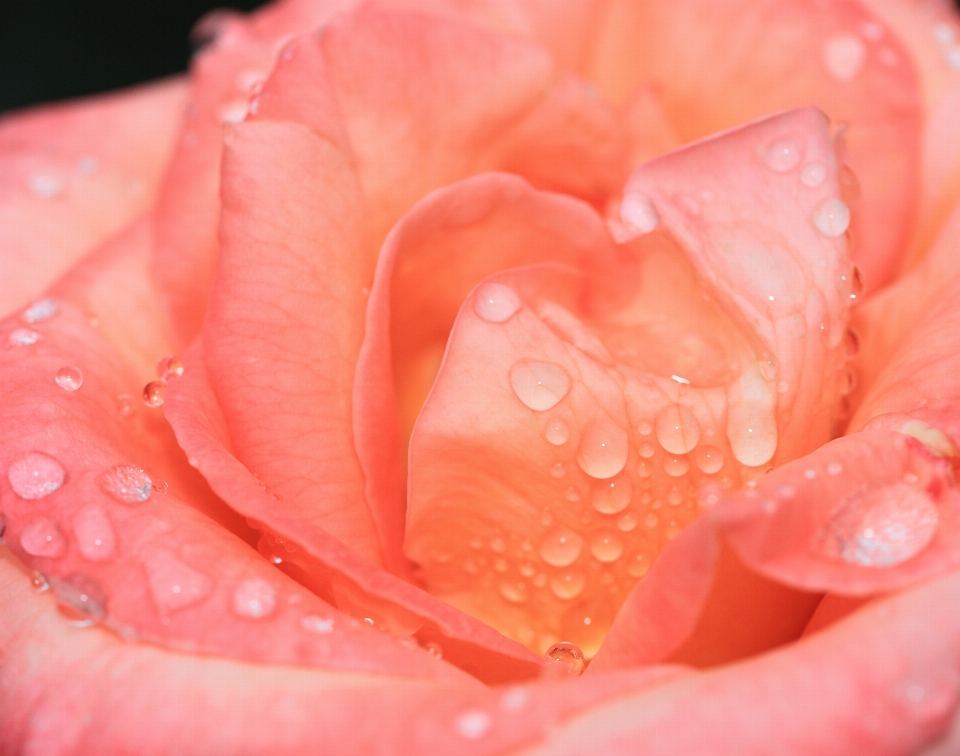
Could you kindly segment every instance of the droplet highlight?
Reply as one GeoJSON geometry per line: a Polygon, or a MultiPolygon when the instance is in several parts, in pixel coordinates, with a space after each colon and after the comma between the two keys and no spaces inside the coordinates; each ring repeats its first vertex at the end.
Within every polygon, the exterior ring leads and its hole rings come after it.
{"type": "Polygon", "coordinates": [[[850,221],[850,213],[848,207],[840,199],[830,198],[821,203],[814,212],[813,221],[816,228],[825,236],[832,238],[840,237],[848,229],[850,221]]]}
{"type": "Polygon", "coordinates": [[[569,438],[570,432],[568,424],[563,420],[559,418],[553,418],[547,422],[544,431],[544,436],[547,441],[555,446],[560,446],[566,443],[569,438]]]}
{"type": "Polygon", "coordinates": [[[585,666],[585,660],[583,652],[577,645],[567,642],[560,642],[552,645],[545,654],[545,659],[547,663],[547,671],[551,676],[564,677],[578,677],[583,673],[585,666]]]}
{"type": "Polygon", "coordinates": [[[119,502],[126,504],[139,504],[150,498],[153,489],[151,480],[144,470],[132,465],[120,464],[109,469],[98,477],[98,484],[103,491],[119,502]]]}
{"type": "Polygon", "coordinates": [[[36,343],[40,338],[40,334],[30,329],[24,328],[17,328],[8,335],[8,344],[13,347],[28,346],[36,343]]]}
{"type": "Polygon", "coordinates": [[[590,539],[590,549],[591,553],[595,558],[604,563],[612,563],[617,561],[623,553],[624,547],[624,543],[623,539],[616,531],[609,529],[606,529],[595,532],[590,539]]]}
{"type": "Polygon", "coordinates": [[[23,499],[34,500],[46,497],[61,487],[65,481],[66,473],[61,464],[51,456],[38,452],[31,452],[18,457],[10,464],[7,474],[11,487],[16,494],[23,499]]]}
{"type": "Polygon", "coordinates": [[[300,619],[300,626],[308,632],[322,635],[331,634],[334,630],[335,620],[331,618],[323,618],[316,615],[308,615],[300,619]]]}
{"type": "Polygon", "coordinates": [[[63,389],[70,392],[78,390],[82,386],[83,380],[83,376],[81,371],[77,366],[68,365],[60,368],[55,375],[55,382],[63,389]]]}
{"type": "Polygon", "coordinates": [[[510,382],[516,396],[527,407],[536,411],[544,411],[550,409],[566,396],[572,385],[570,377],[562,367],[553,363],[530,360],[520,360],[512,366],[510,372],[510,382]]]}
{"type": "Polygon", "coordinates": [[[601,412],[584,429],[577,455],[577,463],[586,474],[594,478],[601,479],[611,478],[622,470],[626,464],[628,456],[628,436],[626,430],[617,425],[606,413],[601,412]]]}
{"type": "Polygon", "coordinates": [[[522,304],[520,298],[513,289],[506,285],[494,282],[482,283],[474,296],[473,309],[481,319],[493,323],[502,323],[508,320],[521,309],[522,304]]]}
{"type": "Polygon", "coordinates": [[[167,388],[166,383],[161,380],[151,382],[145,385],[142,396],[144,402],[148,407],[157,408],[163,405],[167,388]]]}

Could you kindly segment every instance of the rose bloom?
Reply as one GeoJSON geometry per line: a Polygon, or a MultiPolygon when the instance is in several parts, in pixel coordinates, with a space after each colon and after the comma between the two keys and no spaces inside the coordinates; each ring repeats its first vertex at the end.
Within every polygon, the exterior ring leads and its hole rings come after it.
{"type": "Polygon", "coordinates": [[[958,754],[960,739],[960,497],[954,479],[960,423],[960,23],[953,6],[926,0],[284,0],[248,16],[221,13],[204,19],[190,77],[5,116],[0,122],[0,747],[0,754],[495,754],[958,754]]]}

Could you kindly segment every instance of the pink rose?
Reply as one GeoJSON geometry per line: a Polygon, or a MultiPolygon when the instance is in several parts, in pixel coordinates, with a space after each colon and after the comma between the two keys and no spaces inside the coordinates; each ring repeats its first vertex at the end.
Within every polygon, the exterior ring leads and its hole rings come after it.
{"type": "Polygon", "coordinates": [[[371,0],[285,0],[248,17],[218,15],[204,22],[210,40],[187,79],[6,116],[0,130],[0,488],[0,753],[524,753],[949,754],[960,750],[960,576],[960,498],[954,480],[960,424],[960,22],[951,6],[902,0],[671,0],[371,0]]]}

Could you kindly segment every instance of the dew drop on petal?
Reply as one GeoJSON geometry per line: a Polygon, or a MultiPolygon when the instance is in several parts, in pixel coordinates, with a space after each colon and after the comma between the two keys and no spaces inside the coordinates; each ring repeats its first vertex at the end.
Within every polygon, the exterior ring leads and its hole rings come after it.
{"type": "Polygon", "coordinates": [[[499,586],[499,592],[502,598],[512,604],[523,604],[528,601],[529,595],[525,583],[507,580],[501,582],[499,586]]]}
{"type": "Polygon", "coordinates": [[[121,464],[112,467],[98,477],[97,482],[103,491],[119,502],[127,504],[139,504],[150,498],[153,489],[152,481],[145,471],[135,466],[126,464],[121,464]]]}
{"type": "Polygon", "coordinates": [[[850,213],[848,208],[840,199],[830,198],[821,203],[813,213],[813,222],[817,229],[825,236],[832,238],[838,237],[845,233],[850,224],[850,213]]]}
{"type": "Polygon", "coordinates": [[[801,161],[803,154],[803,144],[800,140],[792,138],[782,138],[766,146],[763,153],[763,160],[769,168],[776,172],[783,173],[793,170],[801,161]]]}
{"type": "Polygon", "coordinates": [[[167,550],[157,550],[142,556],[147,573],[151,597],[158,610],[164,615],[196,604],[207,598],[213,591],[213,582],[207,575],[181,561],[177,556],[167,550]]]}
{"type": "Polygon", "coordinates": [[[598,481],[593,484],[591,492],[591,504],[596,511],[605,514],[616,514],[625,509],[630,504],[632,493],[632,484],[630,478],[625,475],[620,475],[610,480],[598,481]]]}
{"type": "Polygon", "coordinates": [[[847,33],[842,33],[831,37],[824,44],[822,53],[824,65],[829,75],[838,82],[845,83],[852,81],[858,77],[863,70],[868,52],[865,43],[855,35],[847,33]]]}
{"type": "Polygon", "coordinates": [[[458,733],[463,737],[470,740],[476,740],[482,737],[491,729],[493,722],[491,716],[484,711],[478,709],[467,711],[458,716],[455,721],[455,727],[458,733]]]}
{"type": "Polygon", "coordinates": [[[656,415],[655,424],[657,439],[664,449],[674,455],[685,454],[693,450],[700,440],[700,426],[693,412],[687,406],[674,404],[665,407],[656,415]]]}
{"type": "Polygon", "coordinates": [[[550,589],[554,596],[562,600],[569,600],[577,597],[582,593],[586,583],[585,575],[579,570],[572,570],[551,576],[549,582],[550,589]]]}
{"type": "Polygon", "coordinates": [[[530,695],[524,688],[516,687],[506,691],[500,699],[500,707],[505,711],[513,712],[522,710],[526,706],[530,699],[530,695]]]}
{"type": "Polygon", "coordinates": [[[65,183],[63,177],[56,173],[43,171],[33,173],[28,177],[27,182],[31,192],[37,197],[43,199],[53,199],[61,195],[65,189],[65,183]]]}
{"type": "Polygon", "coordinates": [[[838,475],[843,472],[843,465],[839,462],[833,462],[827,463],[826,470],[827,474],[833,476],[838,475]]]}
{"type": "Polygon", "coordinates": [[[165,379],[171,376],[182,376],[184,373],[184,365],[181,359],[174,355],[167,355],[160,360],[157,366],[157,373],[160,378],[165,379]]]}
{"type": "Polygon", "coordinates": [[[40,299],[31,304],[22,314],[22,319],[26,322],[32,324],[44,321],[53,317],[58,313],[59,309],[57,303],[51,299],[40,299]]]}
{"type": "Polygon", "coordinates": [[[617,561],[623,553],[624,547],[624,543],[622,537],[615,531],[608,529],[604,529],[594,533],[590,539],[590,549],[591,553],[595,558],[604,563],[612,563],[617,561]]]}
{"type": "Polygon", "coordinates": [[[24,499],[33,500],[44,498],[62,486],[66,478],[66,474],[64,469],[57,460],[50,456],[39,452],[30,452],[16,458],[9,466],[7,475],[12,489],[20,497],[24,499]]]}
{"type": "Polygon", "coordinates": [[[564,477],[566,473],[566,469],[565,465],[561,462],[557,462],[550,467],[550,473],[553,478],[558,479],[564,477]]]}
{"type": "Polygon", "coordinates": [[[334,629],[334,619],[330,618],[323,618],[316,615],[307,615],[300,619],[300,626],[308,632],[321,635],[333,633],[334,629]]]}
{"type": "Polygon", "coordinates": [[[46,592],[49,588],[49,583],[45,575],[38,571],[33,571],[31,579],[31,586],[38,592],[46,592]]]}
{"type": "Polygon", "coordinates": [[[564,567],[573,563],[581,554],[584,539],[574,531],[562,526],[557,526],[547,531],[541,538],[538,548],[538,552],[542,560],[549,565],[556,567],[564,567]]]}
{"type": "Polygon", "coordinates": [[[639,455],[645,459],[650,459],[656,454],[656,447],[652,443],[644,442],[639,445],[638,450],[639,455]]]}
{"type": "Polygon", "coordinates": [[[642,420],[638,425],[637,430],[640,435],[646,436],[650,435],[653,431],[653,425],[650,421],[646,420],[642,420]]]}
{"type": "Polygon", "coordinates": [[[811,188],[815,188],[821,185],[825,180],[827,173],[826,165],[816,162],[811,162],[804,166],[800,175],[800,182],[806,187],[811,188]]]}
{"type": "Polygon", "coordinates": [[[232,606],[234,613],[242,617],[257,619],[269,616],[274,610],[276,603],[276,591],[269,581],[256,577],[243,580],[236,588],[233,595],[232,606]]]}
{"type": "Polygon", "coordinates": [[[554,363],[531,360],[520,360],[510,368],[510,382],[516,396],[524,405],[533,410],[540,411],[551,409],[569,392],[572,382],[566,371],[554,363]]]}
{"type": "Polygon", "coordinates": [[[636,515],[631,512],[623,512],[617,519],[617,527],[623,532],[630,532],[636,529],[638,522],[636,515]]]}
{"type": "Polygon", "coordinates": [[[552,645],[545,654],[545,659],[547,663],[547,671],[551,676],[562,677],[578,677],[583,673],[585,666],[584,654],[579,647],[572,643],[560,642],[552,645]]]}
{"type": "Polygon", "coordinates": [[[143,392],[143,400],[147,407],[157,408],[163,405],[167,388],[166,383],[162,380],[156,380],[145,385],[143,392]]]}
{"type": "Polygon", "coordinates": [[[75,366],[69,365],[60,368],[55,375],[55,382],[63,389],[70,392],[78,390],[82,386],[83,380],[83,376],[81,370],[75,366]]]}
{"type": "Polygon", "coordinates": [[[92,621],[102,620],[106,614],[107,595],[104,589],[93,577],[79,573],[74,573],[62,578],[50,578],[50,582],[58,601],[58,609],[70,619],[88,624],[92,621]]]}
{"type": "Polygon", "coordinates": [[[712,474],[716,473],[723,467],[724,461],[724,457],[721,450],[711,445],[705,445],[698,448],[695,453],[695,459],[698,467],[704,474],[712,474]]]}
{"type": "Polygon", "coordinates": [[[65,553],[67,545],[66,539],[56,522],[46,517],[33,521],[23,528],[20,535],[20,544],[24,551],[32,556],[53,558],[58,557],[65,553]]]}
{"type": "Polygon", "coordinates": [[[40,339],[40,334],[30,329],[24,328],[17,328],[8,335],[8,344],[11,346],[26,346],[34,344],[40,339]]]}
{"type": "Polygon", "coordinates": [[[628,456],[628,436],[626,430],[617,425],[606,413],[601,412],[584,429],[577,455],[577,463],[586,474],[596,479],[606,479],[612,477],[621,471],[626,464],[628,456]]]}
{"type": "Polygon", "coordinates": [[[474,297],[474,310],[479,317],[488,322],[495,323],[502,323],[508,320],[522,308],[521,300],[514,290],[508,286],[494,282],[488,282],[480,285],[474,297]]]}
{"type": "Polygon", "coordinates": [[[680,477],[686,474],[690,468],[689,460],[685,456],[673,455],[669,455],[663,459],[663,467],[665,472],[672,477],[680,477]]]}
{"type": "Polygon", "coordinates": [[[660,221],[657,211],[649,197],[643,193],[632,191],[623,196],[620,207],[620,213],[621,219],[628,229],[636,233],[645,234],[656,229],[660,221]]]}
{"type": "Polygon", "coordinates": [[[563,420],[559,418],[553,418],[547,422],[544,432],[544,436],[549,443],[556,446],[562,446],[569,438],[570,433],[568,424],[563,420]]]}
{"type": "Polygon", "coordinates": [[[88,505],[80,510],[73,518],[73,530],[80,552],[85,559],[95,562],[102,562],[108,560],[114,556],[116,538],[112,525],[105,511],[97,505],[88,505]]]}

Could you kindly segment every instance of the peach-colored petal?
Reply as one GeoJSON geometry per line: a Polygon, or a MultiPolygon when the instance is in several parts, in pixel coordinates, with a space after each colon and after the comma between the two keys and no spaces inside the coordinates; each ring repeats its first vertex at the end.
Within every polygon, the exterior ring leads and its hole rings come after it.
{"type": "Polygon", "coordinates": [[[182,117],[187,88],[181,79],[173,79],[107,95],[41,107],[5,115],[0,121],[0,278],[0,315],[5,315],[35,297],[87,252],[119,230],[152,205],[182,117]]]}

